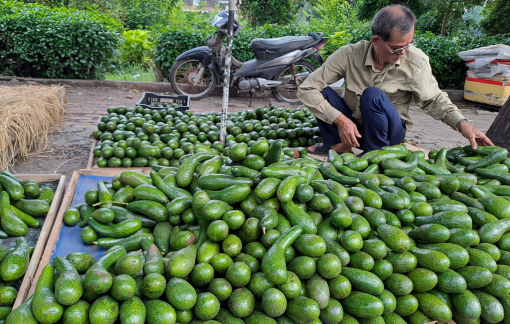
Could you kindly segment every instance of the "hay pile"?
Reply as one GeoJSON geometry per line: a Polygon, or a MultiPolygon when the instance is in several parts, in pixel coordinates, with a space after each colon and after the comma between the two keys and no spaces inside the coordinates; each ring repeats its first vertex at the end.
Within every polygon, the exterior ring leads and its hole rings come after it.
{"type": "Polygon", "coordinates": [[[11,163],[16,155],[27,156],[27,154],[33,150],[43,150],[48,146],[49,140],[49,135],[54,125],[63,121],[64,113],[63,101],[64,99],[64,87],[28,86],[10,87],[4,86],[0,88],[0,169],[6,169],[11,163]]]}

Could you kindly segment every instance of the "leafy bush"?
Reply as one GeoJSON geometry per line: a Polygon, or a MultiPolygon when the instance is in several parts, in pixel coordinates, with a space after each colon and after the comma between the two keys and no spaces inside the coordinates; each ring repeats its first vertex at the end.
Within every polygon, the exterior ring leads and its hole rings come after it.
{"type": "Polygon", "coordinates": [[[26,4],[18,2],[4,0],[0,2],[0,71],[26,77],[71,78],[95,78],[108,63],[118,48],[120,43],[122,30],[119,22],[104,15],[93,12],[61,8],[52,9],[38,4],[26,4]]]}
{"type": "Polygon", "coordinates": [[[150,33],[149,31],[139,30],[129,30],[124,32],[124,41],[122,45],[121,52],[121,62],[125,64],[141,64],[146,63],[150,55],[150,53],[153,48],[153,44],[149,41],[150,33]]]}
{"type": "Polygon", "coordinates": [[[96,0],[92,1],[88,0],[24,0],[24,2],[36,2],[43,5],[55,8],[63,7],[81,10],[94,11],[107,15],[122,22],[126,28],[133,29],[168,23],[168,19],[176,7],[182,7],[182,0],[96,0]]]}
{"type": "Polygon", "coordinates": [[[244,18],[250,22],[252,27],[262,26],[266,24],[288,24],[293,21],[300,8],[302,3],[292,0],[244,0],[239,8],[240,13],[244,18]]]}
{"type": "Polygon", "coordinates": [[[155,37],[156,44],[155,49],[155,60],[165,75],[168,76],[169,72],[177,57],[178,56],[186,51],[200,46],[204,46],[207,35],[212,34],[214,30],[213,26],[200,28],[189,26],[172,25],[165,28],[158,33],[155,37]]]}
{"type": "Polygon", "coordinates": [[[122,0],[124,1],[119,1],[122,5],[125,11],[125,19],[123,20],[124,26],[131,29],[140,28],[139,25],[143,28],[163,23],[164,24],[169,22],[169,14],[176,5],[178,0],[122,0]]]}
{"type": "Polygon", "coordinates": [[[309,23],[308,29],[311,31],[322,32],[329,37],[329,41],[321,52],[325,60],[339,48],[352,42],[353,33],[360,29],[369,28],[368,22],[360,22],[357,18],[353,9],[349,2],[345,0],[317,0],[316,4],[312,6],[310,11],[306,14],[314,17],[309,23]]]}

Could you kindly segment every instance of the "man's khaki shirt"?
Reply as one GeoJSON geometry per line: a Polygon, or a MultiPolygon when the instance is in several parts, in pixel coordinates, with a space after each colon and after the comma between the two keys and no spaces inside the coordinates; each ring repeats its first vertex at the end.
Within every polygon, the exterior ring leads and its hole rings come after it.
{"type": "Polygon", "coordinates": [[[361,122],[360,98],[366,88],[371,87],[376,87],[383,90],[395,107],[402,120],[406,121],[407,130],[412,129],[412,122],[409,116],[409,107],[413,101],[422,108],[424,112],[456,129],[457,123],[464,118],[456,106],[452,103],[447,95],[439,89],[437,82],[432,73],[428,57],[419,49],[411,45],[406,51],[405,55],[395,64],[387,64],[381,72],[375,68],[372,52],[372,44],[368,41],[362,41],[355,44],[344,46],[331,55],[322,67],[312,73],[299,88],[298,97],[310,110],[316,117],[330,124],[341,114],[326,101],[320,91],[339,80],[345,77],[346,87],[343,99],[352,112],[354,117],[361,122]]]}

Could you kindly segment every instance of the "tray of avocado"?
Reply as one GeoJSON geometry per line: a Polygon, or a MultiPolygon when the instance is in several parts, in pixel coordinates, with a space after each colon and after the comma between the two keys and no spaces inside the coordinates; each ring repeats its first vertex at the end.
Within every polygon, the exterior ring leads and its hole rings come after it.
{"type": "Polygon", "coordinates": [[[65,176],[57,174],[14,175],[7,171],[1,171],[0,176],[1,187],[0,194],[2,209],[0,213],[2,220],[0,228],[0,273],[0,280],[3,290],[0,295],[9,295],[11,300],[2,303],[15,308],[23,302],[29,290],[34,277],[45,246],[62,200],[65,181],[65,176]],[[15,260],[14,255],[22,256],[24,260],[20,266],[13,266],[13,262],[17,265],[19,260],[15,260]]]}

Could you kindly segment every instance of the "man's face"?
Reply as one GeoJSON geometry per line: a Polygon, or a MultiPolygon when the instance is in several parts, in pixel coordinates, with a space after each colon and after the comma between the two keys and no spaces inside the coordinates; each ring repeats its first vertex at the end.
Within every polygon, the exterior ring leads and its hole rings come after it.
{"type": "Polygon", "coordinates": [[[396,63],[399,59],[405,55],[407,48],[412,42],[414,33],[414,28],[407,34],[402,34],[397,31],[392,31],[392,39],[385,42],[377,36],[372,36],[372,41],[374,48],[375,56],[374,58],[377,62],[381,57],[385,63],[396,63]],[[397,50],[402,49],[399,51],[397,50]]]}

